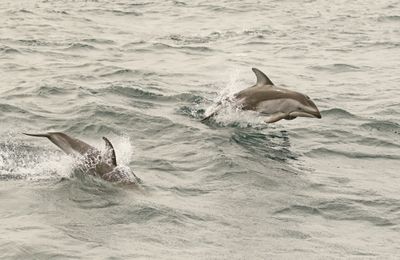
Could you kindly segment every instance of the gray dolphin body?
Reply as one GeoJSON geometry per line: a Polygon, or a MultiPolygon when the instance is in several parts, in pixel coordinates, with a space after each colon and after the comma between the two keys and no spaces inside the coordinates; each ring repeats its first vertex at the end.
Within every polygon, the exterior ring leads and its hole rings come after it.
{"type": "MultiPolygon", "coordinates": [[[[262,72],[256,68],[252,68],[257,78],[257,83],[253,86],[236,93],[232,101],[236,103],[238,107],[244,110],[253,110],[269,117],[264,121],[267,123],[273,123],[283,119],[290,120],[300,117],[306,117],[321,118],[321,115],[317,107],[309,97],[301,93],[278,87],[276,87],[268,77],[262,72]]],[[[217,114],[221,108],[222,101],[217,106],[216,110],[201,121],[207,120],[217,114]]]]}
{"type": "Polygon", "coordinates": [[[80,140],[71,137],[66,134],[59,132],[51,132],[43,134],[32,134],[24,133],[25,135],[37,137],[46,137],[68,155],[83,158],[83,165],[89,174],[96,176],[98,176],[107,181],[128,184],[136,184],[140,183],[140,179],[136,177],[132,171],[128,168],[122,168],[117,166],[115,151],[110,141],[105,136],[103,139],[106,145],[106,151],[103,153],[94,147],[80,140]]]}

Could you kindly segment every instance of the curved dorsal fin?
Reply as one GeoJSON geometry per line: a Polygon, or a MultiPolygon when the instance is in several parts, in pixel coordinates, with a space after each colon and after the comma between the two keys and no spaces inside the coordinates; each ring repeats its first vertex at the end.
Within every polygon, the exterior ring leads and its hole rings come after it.
{"type": "Polygon", "coordinates": [[[106,152],[105,154],[107,159],[110,159],[111,163],[113,166],[117,166],[115,151],[113,146],[111,142],[105,137],[103,137],[104,142],[105,140],[106,148],[106,152]]]}
{"type": "Polygon", "coordinates": [[[256,84],[257,86],[270,85],[274,85],[270,79],[261,71],[256,68],[252,68],[252,70],[255,74],[257,79],[257,83],[256,84]]]}

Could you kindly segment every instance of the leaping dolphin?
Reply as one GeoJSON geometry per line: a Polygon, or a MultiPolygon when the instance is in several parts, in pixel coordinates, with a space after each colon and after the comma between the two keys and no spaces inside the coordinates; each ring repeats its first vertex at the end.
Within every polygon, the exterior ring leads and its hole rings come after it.
{"type": "MultiPolygon", "coordinates": [[[[294,119],[297,117],[306,117],[321,118],[321,115],[317,107],[314,103],[308,96],[301,93],[278,87],[276,87],[268,77],[263,72],[253,67],[252,70],[255,74],[258,82],[253,86],[236,93],[231,101],[235,102],[238,107],[244,110],[253,110],[269,117],[264,121],[267,123],[273,123],[283,119],[290,120],[294,119]]],[[[202,122],[207,120],[217,114],[222,107],[222,101],[217,104],[216,110],[202,120],[202,122]]]]}
{"type": "Polygon", "coordinates": [[[66,134],[59,132],[50,132],[43,134],[34,134],[24,133],[25,135],[37,137],[46,137],[68,155],[75,157],[79,157],[83,158],[83,164],[88,173],[95,176],[98,176],[107,181],[126,184],[136,184],[140,183],[140,179],[136,177],[132,171],[128,168],[122,168],[117,165],[115,151],[113,146],[109,140],[105,137],[102,137],[106,145],[106,151],[103,153],[94,147],[80,140],[71,137],[66,134]]]}

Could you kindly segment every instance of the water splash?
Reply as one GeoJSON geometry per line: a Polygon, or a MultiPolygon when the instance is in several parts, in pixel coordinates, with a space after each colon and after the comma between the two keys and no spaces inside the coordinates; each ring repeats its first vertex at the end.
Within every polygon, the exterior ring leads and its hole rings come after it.
{"type": "Polygon", "coordinates": [[[233,102],[235,94],[244,89],[246,86],[239,78],[240,72],[237,68],[229,73],[230,77],[229,82],[222,88],[218,90],[218,94],[214,99],[212,105],[205,109],[205,115],[210,115],[218,111],[218,112],[213,119],[218,123],[224,126],[235,124],[241,127],[254,126],[258,126],[265,125],[263,118],[259,116],[258,112],[250,111],[246,111],[242,110],[240,106],[233,102]]]}
{"type": "Polygon", "coordinates": [[[15,138],[15,134],[8,134],[5,140],[0,142],[0,179],[5,180],[25,179],[35,181],[52,179],[64,177],[68,177],[74,166],[74,160],[67,155],[49,150],[41,150],[31,146],[26,145],[24,142],[15,138]]]}
{"type": "Polygon", "coordinates": [[[117,155],[117,160],[118,164],[125,165],[129,165],[133,158],[132,159],[134,152],[134,148],[133,144],[132,144],[129,136],[123,135],[124,136],[119,136],[115,138],[114,139],[115,148],[117,155]]]}

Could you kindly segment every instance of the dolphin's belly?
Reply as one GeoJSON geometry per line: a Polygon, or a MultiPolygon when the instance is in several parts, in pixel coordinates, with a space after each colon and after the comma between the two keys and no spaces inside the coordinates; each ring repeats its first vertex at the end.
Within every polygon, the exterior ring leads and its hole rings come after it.
{"type": "Polygon", "coordinates": [[[111,182],[115,182],[127,184],[137,184],[142,182],[140,180],[129,168],[119,167],[117,168],[116,168],[112,171],[107,173],[102,176],[103,179],[111,182]]]}
{"type": "Polygon", "coordinates": [[[255,111],[265,114],[269,115],[274,114],[278,112],[283,112],[282,109],[282,100],[278,99],[273,99],[275,100],[270,100],[259,102],[256,107],[255,111]]]}
{"type": "Polygon", "coordinates": [[[281,98],[277,99],[265,100],[258,103],[256,107],[256,111],[257,111],[264,114],[271,114],[280,113],[289,114],[292,112],[297,110],[300,104],[296,100],[285,98],[281,98]]]}
{"type": "Polygon", "coordinates": [[[108,173],[113,171],[114,167],[113,167],[108,164],[104,162],[101,161],[97,163],[95,167],[96,173],[101,177],[108,173]]]}

